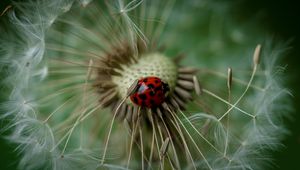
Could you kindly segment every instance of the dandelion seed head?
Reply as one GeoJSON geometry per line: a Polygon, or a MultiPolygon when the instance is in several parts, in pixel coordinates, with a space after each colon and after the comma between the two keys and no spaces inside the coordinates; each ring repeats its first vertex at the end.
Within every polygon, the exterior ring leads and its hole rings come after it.
{"type": "Polygon", "coordinates": [[[21,156],[19,165],[21,169],[183,169],[260,169],[269,158],[266,152],[281,146],[280,140],[286,132],[281,120],[289,111],[289,93],[282,83],[281,74],[284,69],[278,66],[278,59],[282,54],[282,48],[269,42],[261,43],[260,54],[254,48],[261,39],[257,32],[248,36],[245,31],[231,20],[224,26],[222,21],[229,7],[223,3],[217,3],[188,1],[186,6],[180,2],[174,8],[182,5],[189,10],[182,13],[172,9],[175,1],[152,1],[140,0],[107,2],[106,6],[101,2],[87,0],[73,1],[56,1],[25,2],[13,4],[14,10],[6,11],[8,30],[0,28],[0,32],[6,32],[4,38],[0,40],[0,70],[6,73],[2,83],[8,88],[6,101],[0,104],[1,119],[10,122],[3,130],[11,129],[11,134],[6,138],[17,145],[16,149],[21,156]],[[157,77],[170,86],[170,92],[162,104],[149,108],[133,104],[128,97],[129,91],[136,80],[151,76],[157,77]],[[185,51],[185,58],[178,57],[177,51],[185,51]],[[201,22],[196,21],[194,14],[202,18],[201,22]],[[196,34],[192,28],[199,30],[196,34]]]}

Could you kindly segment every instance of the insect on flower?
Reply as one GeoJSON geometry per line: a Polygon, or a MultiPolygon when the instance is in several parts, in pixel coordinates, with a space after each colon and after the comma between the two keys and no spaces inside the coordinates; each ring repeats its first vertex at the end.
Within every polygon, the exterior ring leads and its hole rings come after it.
{"type": "Polygon", "coordinates": [[[135,90],[133,90],[131,95],[130,96],[131,101],[140,106],[150,108],[154,108],[162,104],[165,100],[166,95],[169,90],[168,84],[162,82],[160,78],[156,77],[147,77],[139,80],[137,84],[133,84],[135,90]]]}
{"type": "Polygon", "coordinates": [[[227,37],[220,41],[221,34],[214,34],[209,37],[207,32],[180,31],[181,24],[187,27],[196,23],[196,31],[198,22],[188,15],[189,11],[196,16],[201,10],[203,25],[213,27],[205,30],[212,32],[222,32],[223,28],[215,27],[215,20],[207,23],[212,13],[207,6],[193,13],[190,6],[182,16],[171,8],[183,5],[172,0],[119,0],[102,2],[98,1],[82,0],[52,1],[42,0],[37,2],[15,3],[1,16],[9,18],[4,22],[10,29],[0,28],[3,39],[0,39],[0,71],[4,70],[5,78],[2,82],[8,89],[7,100],[0,104],[1,120],[8,120],[10,124],[4,129],[11,129],[12,134],[7,138],[18,145],[17,149],[21,154],[20,169],[192,169],[252,169],[261,168],[257,159],[264,160],[266,148],[275,148],[285,129],[279,120],[286,107],[281,107],[288,93],[281,85],[277,78],[276,59],[280,53],[267,43],[254,47],[257,41],[249,42],[242,37],[250,34],[234,29],[224,29],[227,37]],[[252,55],[253,62],[245,62],[248,55],[252,55]],[[185,58],[178,54],[181,49],[185,49],[185,58]],[[202,46],[210,52],[200,51],[202,46]],[[195,45],[195,37],[201,44],[195,45]],[[238,56],[231,55],[238,52],[238,56]]]}

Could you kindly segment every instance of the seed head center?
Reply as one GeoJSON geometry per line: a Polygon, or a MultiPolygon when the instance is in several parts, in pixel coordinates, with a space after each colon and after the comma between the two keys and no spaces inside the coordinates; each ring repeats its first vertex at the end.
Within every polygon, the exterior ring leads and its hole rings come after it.
{"type": "Polygon", "coordinates": [[[171,93],[174,89],[176,84],[177,78],[177,66],[172,59],[167,57],[164,55],[160,53],[151,53],[149,54],[143,54],[139,57],[137,62],[133,64],[129,65],[123,65],[123,71],[121,76],[114,76],[113,75],[112,80],[117,86],[118,92],[121,98],[125,98],[128,89],[136,79],[140,79],[146,77],[153,76],[158,77],[164,82],[168,83],[171,93]]]}

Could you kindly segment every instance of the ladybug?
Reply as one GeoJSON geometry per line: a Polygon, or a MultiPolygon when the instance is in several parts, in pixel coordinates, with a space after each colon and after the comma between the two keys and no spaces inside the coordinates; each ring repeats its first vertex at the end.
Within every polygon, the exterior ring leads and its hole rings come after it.
{"type": "Polygon", "coordinates": [[[137,87],[135,91],[130,97],[131,101],[136,104],[140,106],[150,108],[154,108],[160,105],[164,102],[168,92],[170,91],[168,84],[163,82],[160,78],[152,76],[148,77],[142,78],[138,80],[137,87]]]}

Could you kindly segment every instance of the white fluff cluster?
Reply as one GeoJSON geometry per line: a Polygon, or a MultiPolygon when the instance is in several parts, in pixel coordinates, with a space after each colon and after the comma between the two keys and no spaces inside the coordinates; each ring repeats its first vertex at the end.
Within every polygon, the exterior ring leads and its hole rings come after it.
{"type": "MultiPolygon", "coordinates": [[[[22,155],[19,164],[20,169],[95,169],[99,168],[114,169],[126,169],[126,157],[128,149],[124,144],[130,137],[127,130],[121,122],[113,129],[111,143],[106,158],[109,163],[101,164],[103,144],[111,117],[108,110],[97,107],[97,94],[86,87],[75,88],[79,83],[87,84],[88,71],[85,67],[81,68],[77,67],[71,68],[65,60],[88,65],[90,60],[85,55],[88,50],[92,51],[96,41],[100,44],[103,53],[106,49],[106,43],[97,40],[92,32],[87,31],[79,24],[92,26],[91,29],[105,38],[109,37],[113,40],[121,37],[132,43],[139,38],[146,43],[152,42],[151,35],[156,36],[156,30],[161,31],[160,22],[144,16],[156,16],[162,10],[157,8],[158,1],[154,1],[150,7],[140,5],[148,2],[141,0],[126,1],[120,0],[116,3],[108,2],[110,10],[104,9],[105,14],[91,18],[83,18],[90,15],[80,15],[79,11],[88,9],[89,0],[76,1],[72,0],[43,0],[13,3],[13,10],[8,11],[2,23],[6,26],[0,28],[0,67],[3,77],[0,82],[10,91],[0,92],[8,98],[0,104],[1,120],[9,122],[7,126],[0,128],[4,130],[11,129],[8,139],[19,146],[15,149],[22,155]],[[89,116],[96,111],[95,115],[87,120],[83,119],[77,120],[78,116],[83,113],[89,116]],[[143,7],[144,15],[136,15],[135,10],[143,7]],[[152,34],[143,31],[150,27],[157,27],[152,34]],[[145,21],[154,23],[145,26],[135,21],[145,21]],[[115,31],[120,35],[104,35],[115,31]],[[113,25],[120,30],[108,30],[113,25]],[[116,16],[122,19],[111,21],[116,16]],[[53,56],[62,61],[52,60],[53,56]],[[120,6],[125,8],[118,12],[120,6]],[[99,25],[93,28],[95,22],[99,25]]],[[[229,26],[224,28],[224,33],[219,32],[221,28],[219,19],[226,7],[204,1],[198,4],[194,1],[180,2],[171,10],[172,1],[167,1],[163,10],[160,19],[165,20],[170,16],[165,32],[161,37],[161,43],[166,46],[168,55],[183,49],[187,56],[184,62],[199,68],[199,78],[203,88],[203,96],[197,97],[184,112],[178,111],[180,122],[190,148],[192,160],[185,155],[183,160],[190,163],[182,163],[180,169],[261,169],[270,159],[267,153],[281,145],[280,141],[286,130],[281,119],[290,111],[289,93],[281,84],[283,67],[277,67],[277,60],[283,53],[283,46],[276,46],[269,42],[263,43],[259,64],[252,61],[252,54],[258,40],[253,40],[261,33],[255,32],[253,37],[242,31],[249,29],[237,28],[231,20],[229,26]],[[232,68],[232,81],[228,91],[227,66],[232,68]],[[193,14],[201,19],[192,18],[193,14]],[[185,2],[189,5],[181,7],[185,2]],[[207,31],[203,30],[210,24],[207,31]],[[228,33],[228,37],[223,36],[228,33]]],[[[136,157],[132,158],[131,168],[139,169],[141,161],[136,157]]],[[[150,141],[152,133],[143,138],[150,141]]],[[[158,167],[150,162],[149,169],[158,167]]],[[[101,8],[105,8],[104,3],[100,2],[101,8]]],[[[173,169],[166,165],[165,169],[173,169]]]]}

